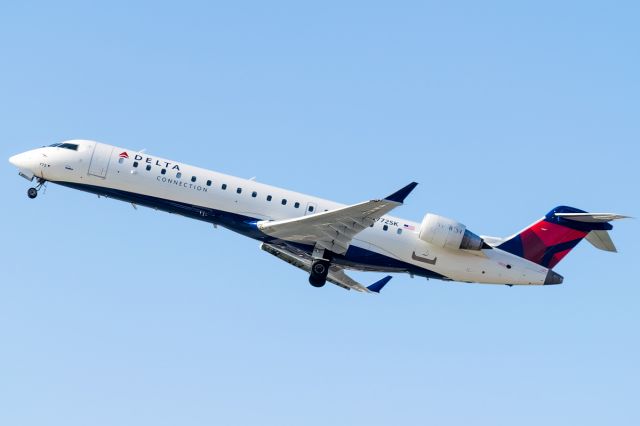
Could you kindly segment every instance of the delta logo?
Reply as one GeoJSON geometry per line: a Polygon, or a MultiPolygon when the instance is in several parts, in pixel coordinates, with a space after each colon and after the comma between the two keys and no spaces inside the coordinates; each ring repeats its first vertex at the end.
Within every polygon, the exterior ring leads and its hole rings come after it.
{"type": "MultiPolygon", "coordinates": [[[[144,157],[140,154],[136,154],[133,159],[137,162],[137,161],[141,161],[147,164],[151,164],[169,169],[174,170],[180,171],[180,165],[169,162],[157,160],[150,157],[144,157]]],[[[130,158],[129,154],[125,151],[124,151],[119,154],[119,158],[128,159],[130,158]]],[[[134,166],[138,166],[134,164],[134,166]]]]}

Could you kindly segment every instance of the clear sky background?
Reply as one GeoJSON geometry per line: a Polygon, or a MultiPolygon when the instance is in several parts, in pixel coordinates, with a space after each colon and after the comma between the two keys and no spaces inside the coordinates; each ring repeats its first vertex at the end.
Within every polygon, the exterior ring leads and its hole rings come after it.
{"type": "MultiPolygon", "coordinates": [[[[93,139],[244,177],[348,203],[387,195],[414,179],[421,184],[395,215],[418,221],[428,211],[456,218],[478,234],[505,236],[523,228],[558,204],[640,216],[638,159],[640,134],[640,8],[637,2],[542,1],[520,2],[126,2],[108,1],[100,5],[89,2],[3,2],[0,6],[0,132],[2,167],[0,322],[0,425],[211,425],[215,424],[308,425],[346,424],[640,425],[638,221],[617,222],[613,235],[620,252],[614,256],[582,243],[555,269],[566,277],[564,286],[525,288],[448,283],[397,275],[379,297],[356,294],[331,286],[311,288],[304,273],[258,250],[258,243],[202,223],[51,185],[35,200],[26,199],[28,184],[5,159],[16,153],[69,138],[93,139]]],[[[381,274],[355,274],[362,282],[374,282],[381,274]]]]}

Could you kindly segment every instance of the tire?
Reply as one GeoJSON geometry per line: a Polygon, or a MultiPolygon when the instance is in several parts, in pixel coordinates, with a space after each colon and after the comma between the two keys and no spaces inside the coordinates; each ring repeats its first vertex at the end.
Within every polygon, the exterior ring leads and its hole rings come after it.
{"type": "Polygon", "coordinates": [[[30,199],[34,199],[37,197],[38,193],[38,191],[34,188],[29,188],[27,192],[27,194],[30,199]]]}
{"type": "Polygon", "coordinates": [[[309,283],[314,287],[319,288],[324,286],[326,282],[326,279],[318,278],[313,275],[310,275],[309,278],[309,283]]]}
{"type": "Polygon", "coordinates": [[[323,259],[314,261],[311,268],[309,279],[310,284],[315,287],[322,287],[326,283],[326,279],[328,274],[330,265],[329,261],[323,259]]]}

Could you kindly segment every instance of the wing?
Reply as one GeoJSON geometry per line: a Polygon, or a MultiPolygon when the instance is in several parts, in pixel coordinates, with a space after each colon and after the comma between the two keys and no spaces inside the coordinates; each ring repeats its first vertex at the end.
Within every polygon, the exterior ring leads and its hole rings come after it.
{"type": "Polygon", "coordinates": [[[312,215],[289,219],[273,221],[261,221],[257,222],[258,229],[268,235],[279,239],[313,245],[329,250],[337,254],[345,254],[353,237],[363,230],[372,225],[376,219],[386,214],[396,207],[402,205],[403,201],[418,184],[412,181],[412,183],[382,200],[373,200],[312,215]]]}
{"type": "MultiPolygon", "coordinates": [[[[354,290],[360,292],[368,293],[372,292],[379,293],[382,289],[390,280],[392,276],[388,276],[371,285],[366,287],[348,276],[340,266],[335,265],[331,265],[329,271],[327,278],[328,281],[347,290],[354,290]]],[[[310,273],[312,258],[308,255],[288,250],[284,247],[263,243],[261,249],[288,263],[310,273]]]]}

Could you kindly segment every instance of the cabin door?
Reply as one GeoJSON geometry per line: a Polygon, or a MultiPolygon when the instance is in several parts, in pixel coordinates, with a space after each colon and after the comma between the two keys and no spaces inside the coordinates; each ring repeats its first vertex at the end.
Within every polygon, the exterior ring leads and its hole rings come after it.
{"type": "Polygon", "coordinates": [[[111,159],[111,155],[114,148],[113,146],[103,144],[99,143],[96,143],[94,149],[89,168],[88,174],[101,178],[105,178],[107,173],[108,167],[111,159]]]}

